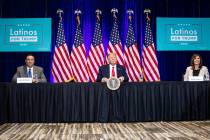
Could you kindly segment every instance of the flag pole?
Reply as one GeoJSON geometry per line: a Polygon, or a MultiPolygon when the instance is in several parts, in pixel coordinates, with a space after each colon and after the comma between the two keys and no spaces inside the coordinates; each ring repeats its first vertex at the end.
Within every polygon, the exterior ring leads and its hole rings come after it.
{"type": "Polygon", "coordinates": [[[65,40],[64,27],[63,29],[62,14],[64,13],[62,9],[57,9],[56,14],[58,14],[59,19],[58,28],[57,32],[56,43],[53,54],[52,66],[51,67],[52,77],[55,83],[59,83],[68,82],[73,80],[73,75],[71,69],[71,64],[69,56],[69,51],[65,40]],[[58,58],[55,56],[63,56],[62,58],[58,58]],[[63,50],[64,51],[59,51],[59,50],[63,50]],[[59,72],[56,71],[60,70],[59,71],[59,72]],[[67,74],[62,74],[65,73],[67,74]],[[63,53],[64,52],[66,53],[63,53]],[[62,63],[63,62],[65,63],[62,63]]]}
{"type": "MultiPolygon", "coordinates": [[[[154,65],[154,68],[150,68],[150,72],[156,73],[154,74],[156,75],[149,74],[148,73],[146,78],[145,74],[146,76],[145,72],[145,68],[143,72],[145,73],[144,74],[145,77],[144,77],[146,81],[160,81],[160,75],[158,67],[158,63],[157,59],[156,50],[154,45],[152,33],[150,23],[150,19],[149,14],[151,14],[151,10],[149,9],[145,9],[144,12],[146,15],[146,19],[147,21],[146,26],[146,30],[149,32],[145,32],[145,38],[147,35],[147,38],[145,40],[147,46],[143,48],[146,50],[144,51],[148,51],[148,49],[145,49],[146,47],[151,49],[155,55],[154,58],[154,60],[150,59],[152,60],[150,60],[152,65],[153,62],[155,64],[156,62],[156,65],[154,65]],[[150,76],[150,80],[149,78],[150,76]]],[[[152,57],[148,52],[148,54],[146,53],[144,54],[148,56],[146,57],[152,57]]],[[[149,62],[147,65],[150,66],[149,62]]],[[[146,59],[145,57],[144,59],[146,59]]],[[[143,61],[144,63],[144,60],[143,61]]]]}
{"type": "MultiPolygon", "coordinates": [[[[145,9],[144,12],[146,15],[146,19],[149,20],[149,15],[151,12],[151,10],[149,9],[145,9]]],[[[148,80],[145,75],[144,70],[143,68],[143,73],[145,81],[149,81],[148,80]]]]}

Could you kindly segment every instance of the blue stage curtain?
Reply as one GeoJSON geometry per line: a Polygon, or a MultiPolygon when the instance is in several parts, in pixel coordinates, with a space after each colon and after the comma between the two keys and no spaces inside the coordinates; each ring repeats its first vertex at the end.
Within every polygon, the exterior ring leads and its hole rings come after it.
{"type": "MultiPolygon", "coordinates": [[[[112,27],[112,16],[110,10],[113,8],[119,8],[118,20],[121,40],[124,47],[128,23],[126,10],[130,8],[134,10],[133,22],[135,27],[135,33],[140,52],[142,47],[144,38],[145,18],[143,11],[146,7],[152,10],[151,18],[155,44],[156,44],[156,17],[210,17],[210,11],[209,13],[210,6],[207,0],[193,0],[189,1],[177,0],[110,0],[36,0],[23,0],[19,1],[9,0],[2,0],[0,3],[0,16],[3,18],[27,18],[48,17],[52,17],[52,48],[54,48],[56,37],[58,18],[55,11],[59,8],[64,9],[64,15],[63,15],[65,32],[67,44],[70,51],[72,46],[75,32],[75,21],[74,10],[78,8],[82,11],[81,22],[85,46],[88,53],[93,35],[93,31],[95,24],[95,10],[98,8],[102,10],[102,27],[104,46],[107,47],[111,29],[112,27]]],[[[157,52],[161,80],[182,80],[182,76],[190,62],[191,55],[194,53],[200,53],[203,58],[203,64],[210,68],[210,52],[196,52],[192,51],[178,52],[175,51],[171,52],[157,52]]],[[[17,66],[24,64],[24,60],[27,52],[21,53],[12,52],[14,53],[0,53],[0,82],[6,82],[10,81],[15,71],[17,66]]],[[[36,58],[36,64],[40,66],[44,67],[46,78],[50,80],[51,61],[52,53],[33,53],[36,58]]]]}

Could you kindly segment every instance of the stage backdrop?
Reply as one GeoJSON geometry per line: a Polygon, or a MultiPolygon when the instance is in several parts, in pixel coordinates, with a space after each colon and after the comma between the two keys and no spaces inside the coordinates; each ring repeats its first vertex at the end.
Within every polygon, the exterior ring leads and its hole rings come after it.
{"type": "MultiPolygon", "coordinates": [[[[119,14],[117,15],[118,19],[120,34],[120,36],[124,47],[128,23],[126,12],[126,10],[130,8],[134,10],[134,15],[133,20],[135,33],[140,51],[143,44],[144,37],[143,37],[145,25],[145,16],[142,11],[146,8],[150,8],[152,12],[151,17],[151,23],[155,44],[156,46],[156,17],[210,17],[210,11],[209,13],[210,5],[208,0],[193,0],[189,1],[177,0],[118,0],[115,1],[111,0],[102,0],[98,1],[94,0],[61,0],[63,1],[55,0],[23,0],[19,1],[9,0],[2,0],[0,3],[0,18],[52,18],[52,49],[55,44],[58,20],[58,15],[56,15],[56,11],[59,7],[65,11],[63,16],[66,41],[69,49],[71,52],[75,30],[75,19],[74,10],[78,8],[82,11],[81,21],[83,36],[84,34],[84,44],[88,53],[93,35],[93,32],[95,24],[95,10],[98,8],[102,10],[102,29],[104,46],[107,47],[113,20],[110,10],[113,8],[118,8],[119,14]]],[[[202,55],[204,64],[210,68],[210,51],[162,51],[157,53],[161,80],[182,80],[182,76],[190,62],[191,55],[194,53],[199,53],[202,55]]],[[[0,82],[9,82],[16,70],[17,66],[24,64],[25,55],[32,52],[23,52],[21,53],[17,52],[3,53],[0,53],[0,82]]],[[[43,67],[48,81],[50,80],[50,74],[52,53],[47,52],[41,52],[37,53],[33,53],[36,58],[36,64],[43,67]]]]}

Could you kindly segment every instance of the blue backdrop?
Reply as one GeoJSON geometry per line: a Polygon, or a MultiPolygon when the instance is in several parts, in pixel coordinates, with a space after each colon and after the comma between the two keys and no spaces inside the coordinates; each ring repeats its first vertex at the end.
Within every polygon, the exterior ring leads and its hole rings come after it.
{"type": "MultiPolygon", "coordinates": [[[[102,10],[102,27],[104,46],[107,47],[109,37],[112,26],[112,16],[110,10],[113,8],[118,8],[119,14],[117,15],[122,43],[124,46],[127,29],[127,19],[126,10],[130,8],[134,10],[133,22],[135,27],[135,33],[137,40],[138,46],[141,47],[143,42],[143,38],[145,25],[145,16],[142,11],[146,8],[150,8],[152,11],[151,17],[152,27],[155,44],[156,44],[156,17],[210,17],[210,11],[209,13],[210,5],[208,0],[193,0],[189,1],[179,0],[107,0],[33,0],[21,0],[17,1],[11,0],[0,0],[0,17],[5,18],[19,18],[17,17],[25,18],[48,17],[52,17],[52,48],[54,47],[55,43],[58,20],[58,15],[56,15],[56,11],[59,7],[64,10],[64,15],[63,15],[65,32],[67,44],[70,51],[72,46],[74,37],[75,27],[75,19],[74,10],[78,8],[82,11],[81,22],[86,50],[89,51],[91,41],[95,24],[95,10],[98,8],[102,10]]],[[[189,51],[180,52],[176,51],[170,52],[157,52],[160,72],[161,80],[182,80],[182,75],[185,71],[186,67],[189,65],[191,56],[194,53],[198,53],[202,55],[204,64],[205,65],[210,68],[210,52],[206,51],[199,52],[189,51]]],[[[16,70],[16,67],[24,64],[25,55],[31,52],[26,52],[22,53],[0,53],[0,82],[9,82],[16,70]]],[[[36,65],[44,67],[46,78],[50,81],[50,73],[52,53],[33,53],[36,58],[36,65]]]]}

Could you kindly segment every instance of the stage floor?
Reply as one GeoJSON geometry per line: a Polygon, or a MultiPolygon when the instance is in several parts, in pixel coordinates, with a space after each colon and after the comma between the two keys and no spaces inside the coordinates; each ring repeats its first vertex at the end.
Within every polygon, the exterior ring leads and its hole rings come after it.
{"type": "Polygon", "coordinates": [[[64,140],[83,139],[97,140],[114,139],[151,140],[210,140],[210,121],[190,121],[188,122],[153,122],[131,123],[14,123],[8,124],[10,123],[0,125],[0,140],[18,140],[39,139],[43,140],[48,139],[56,139],[54,140],[60,139],[64,140]]]}

